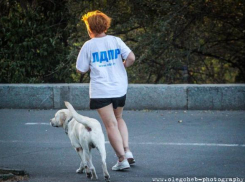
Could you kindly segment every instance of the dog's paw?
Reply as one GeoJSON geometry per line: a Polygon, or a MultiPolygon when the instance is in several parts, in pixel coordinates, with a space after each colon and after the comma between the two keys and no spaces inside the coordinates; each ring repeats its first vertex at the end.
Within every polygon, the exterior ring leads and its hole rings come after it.
{"type": "Polygon", "coordinates": [[[91,180],[97,180],[98,178],[99,177],[95,174],[94,176],[92,173],[91,180]]]}
{"type": "Polygon", "coordinates": [[[86,174],[87,178],[90,178],[91,180],[92,174],[91,172],[87,172],[86,174]]]}
{"type": "Polygon", "coordinates": [[[105,176],[104,178],[106,182],[110,182],[110,176],[105,176]]]}
{"type": "Polygon", "coordinates": [[[76,170],[76,173],[80,174],[84,173],[84,168],[80,168],[76,170]]]}

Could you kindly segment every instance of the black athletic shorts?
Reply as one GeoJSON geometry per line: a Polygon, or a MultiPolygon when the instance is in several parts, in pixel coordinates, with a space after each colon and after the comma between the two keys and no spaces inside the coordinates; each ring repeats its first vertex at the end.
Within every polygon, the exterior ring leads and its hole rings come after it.
{"type": "Polygon", "coordinates": [[[118,107],[124,107],[126,99],[126,93],[124,96],[115,98],[94,98],[90,99],[90,109],[99,109],[109,105],[112,104],[114,109],[116,109],[118,107]]]}

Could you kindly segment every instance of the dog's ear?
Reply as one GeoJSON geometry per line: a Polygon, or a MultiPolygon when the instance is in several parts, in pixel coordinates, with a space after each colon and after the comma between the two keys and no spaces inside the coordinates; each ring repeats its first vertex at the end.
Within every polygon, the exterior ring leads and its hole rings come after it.
{"type": "Polygon", "coordinates": [[[61,124],[64,124],[65,121],[67,116],[66,116],[65,112],[60,112],[60,120],[61,124]]]}

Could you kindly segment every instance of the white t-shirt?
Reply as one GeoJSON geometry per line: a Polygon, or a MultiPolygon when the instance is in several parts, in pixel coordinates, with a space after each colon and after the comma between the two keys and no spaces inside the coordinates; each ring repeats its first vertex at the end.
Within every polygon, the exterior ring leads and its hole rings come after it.
{"type": "Polygon", "coordinates": [[[90,75],[90,87],[89,91],[90,95],[90,98],[111,98],[120,97],[126,94],[128,85],[128,80],[127,75],[122,59],[126,59],[131,51],[129,47],[119,38],[114,36],[107,35],[100,38],[93,38],[86,42],[84,44],[81,49],[77,58],[76,67],[80,72],[86,72],[90,69],[91,70],[90,75]]]}

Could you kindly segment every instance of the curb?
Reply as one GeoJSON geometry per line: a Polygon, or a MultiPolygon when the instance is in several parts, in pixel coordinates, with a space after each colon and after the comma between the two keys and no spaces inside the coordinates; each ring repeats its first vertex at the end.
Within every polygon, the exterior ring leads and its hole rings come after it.
{"type": "MultiPolygon", "coordinates": [[[[168,109],[179,110],[245,110],[245,84],[205,84],[201,85],[181,84],[171,85],[161,84],[157,85],[149,84],[129,84],[125,109],[135,110],[150,109],[160,109],[164,110],[168,109]]],[[[65,108],[64,101],[70,101],[76,109],[89,109],[89,84],[0,84],[0,108],[25,109],[56,109],[65,108]]]]}
{"type": "Polygon", "coordinates": [[[3,180],[3,181],[8,180],[15,180],[19,181],[22,180],[26,180],[28,177],[29,176],[27,172],[23,170],[16,169],[0,168],[0,181],[3,180]]]}

